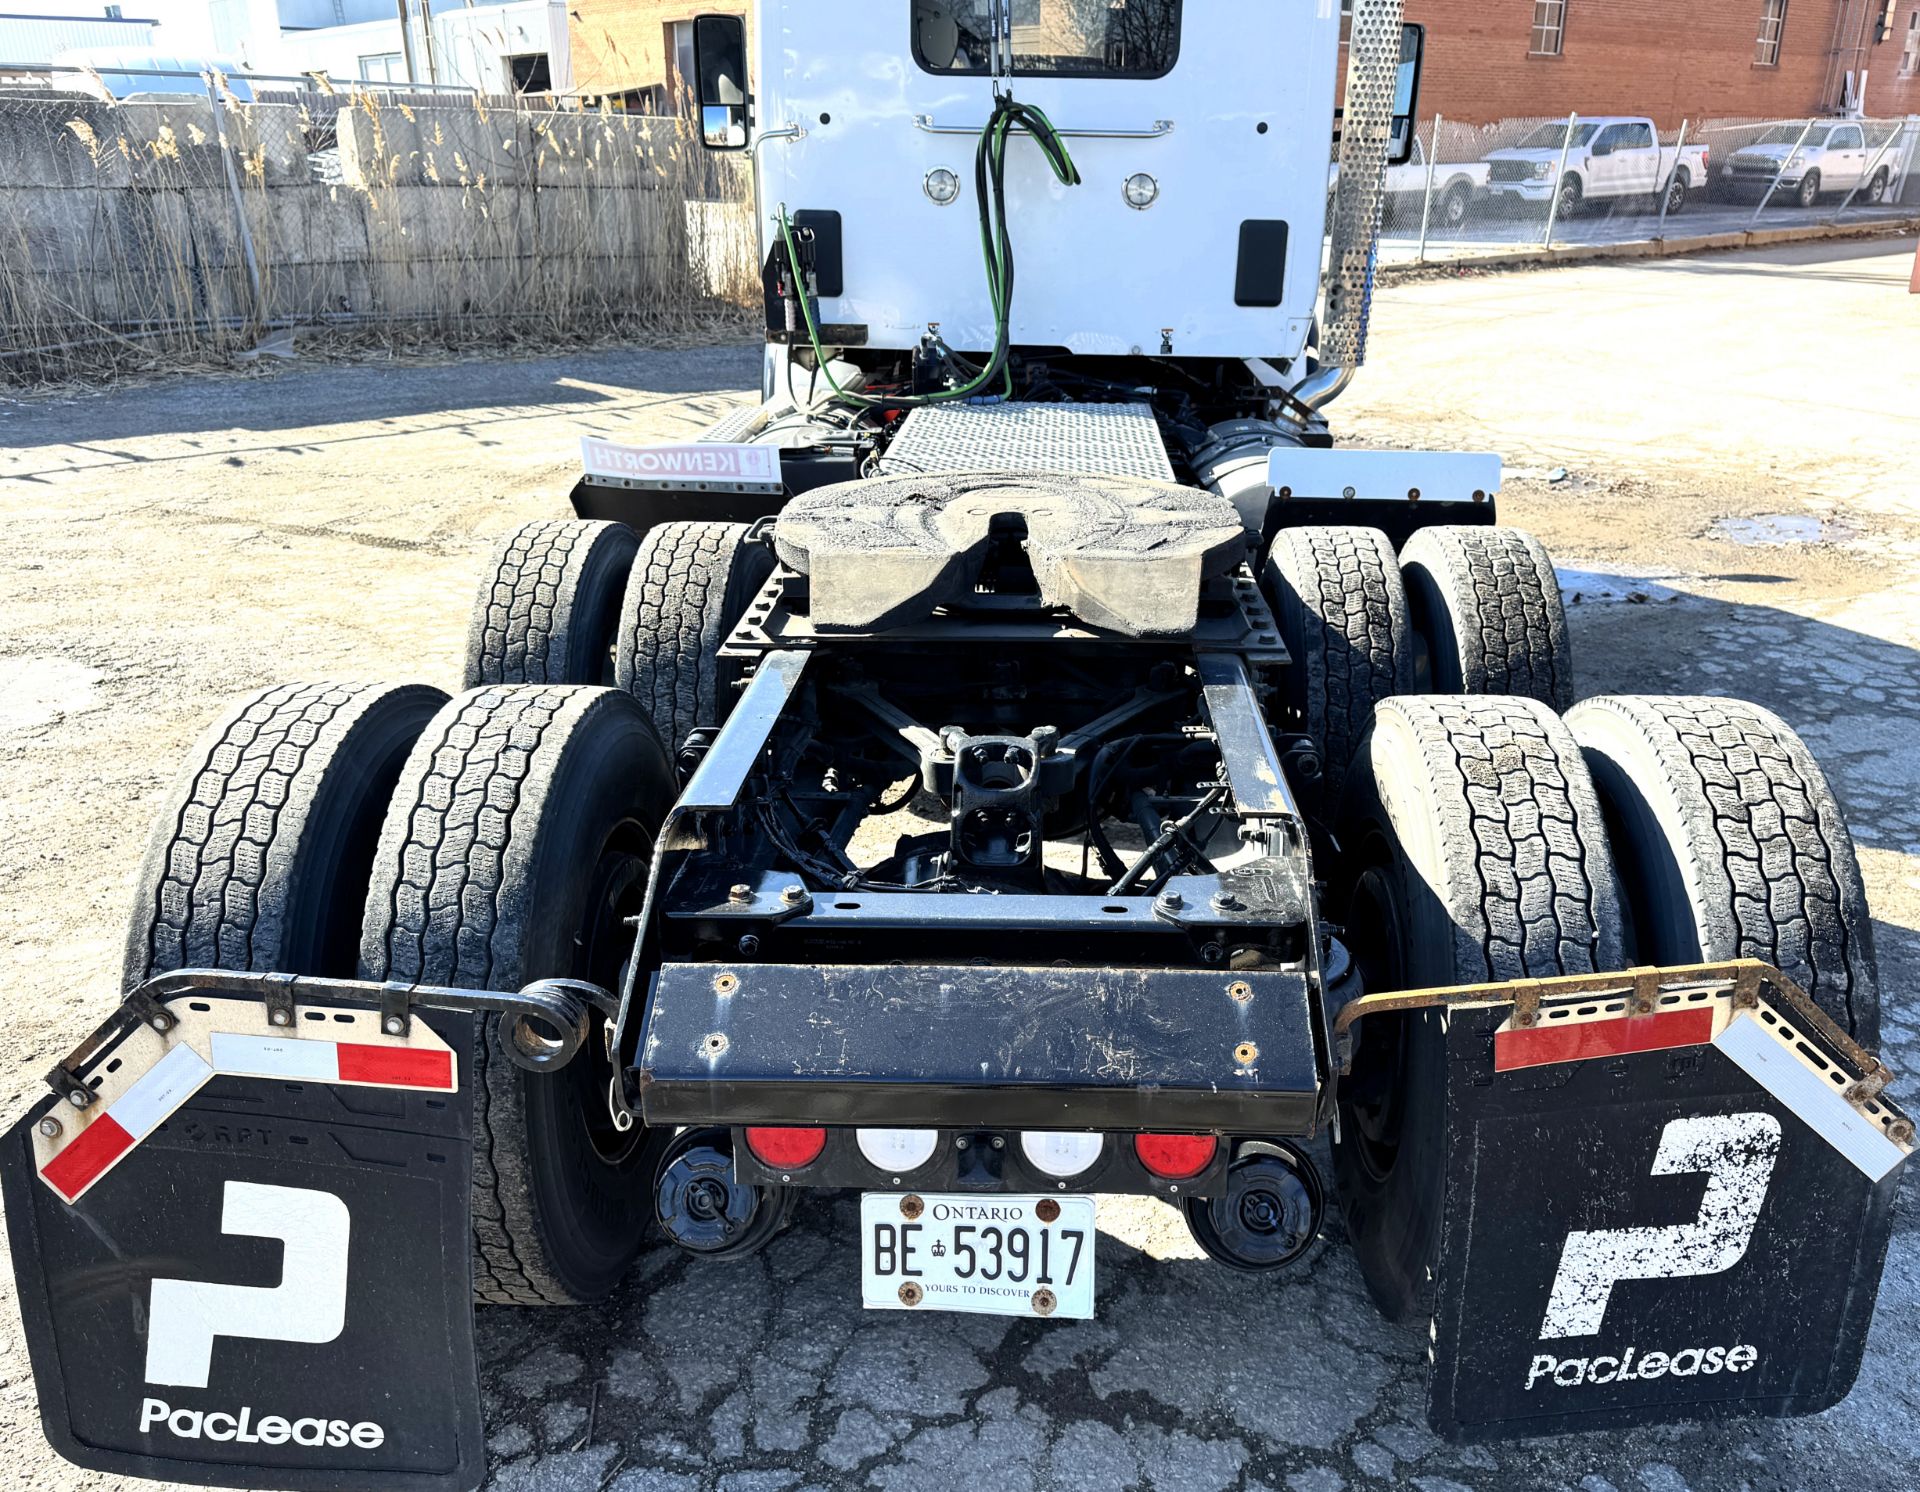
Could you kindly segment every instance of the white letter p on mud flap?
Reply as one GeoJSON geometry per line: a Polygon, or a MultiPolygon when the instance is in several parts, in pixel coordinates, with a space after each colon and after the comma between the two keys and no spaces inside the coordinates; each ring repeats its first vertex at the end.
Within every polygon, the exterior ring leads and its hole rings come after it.
{"type": "Polygon", "coordinates": [[[1667,1124],[1653,1160],[1652,1175],[1709,1174],[1697,1221],[1676,1226],[1571,1232],[1566,1242],[1541,1328],[1541,1339],[1590,1335],[1599,1332],[1615,1285],[1618,1281],[1692,1277],[1722,1273],[1737,1264],[1748,1250],[1779,1151],[1782,1126],[1766,1112],[1678,1119],[1667,1124]]]}
{"type": "Polygon", "coordinates": [[[166,1278],[152,1282],[145,1374],[148,1383],[207,1388],[214,1336],[319,1344],[335,1340],[344,1328],[350,1216],[344,1201],[331,1192],[229,1181],[224,1186],[222,1233],[283,1240],[284,1258],[281,1282],[273,1287],[251,1287],[166,1278]]]}

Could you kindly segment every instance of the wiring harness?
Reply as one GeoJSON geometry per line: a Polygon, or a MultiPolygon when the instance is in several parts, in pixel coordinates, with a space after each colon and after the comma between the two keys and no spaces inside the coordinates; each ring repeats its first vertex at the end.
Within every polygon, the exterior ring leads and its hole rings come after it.
{"type": "Polygon", "coordinates": [[[1029,133],[1040,147],[1057,179],[1066,186],[1078,185],[1082,179],[1061,136],[1042,110],[1002,93],[978,141],[974,173],[989,298],[995,321],[994,351],[984,366],[978,368],[946,349],[946,361],[967,380],[953,388],[933,392],[872,398],[843,390],[833,378],[800,269],[800,258],[785,203],[779,208],[778,221],[809,341],[820,371],[838,399],[863,408],[907,408],[980,396],[998,382],[1008,397],[1012,392],[1010,329],[1015,267],[1005,208],[1005,159],[1008,138],[1016,128],[1029,133]]]}

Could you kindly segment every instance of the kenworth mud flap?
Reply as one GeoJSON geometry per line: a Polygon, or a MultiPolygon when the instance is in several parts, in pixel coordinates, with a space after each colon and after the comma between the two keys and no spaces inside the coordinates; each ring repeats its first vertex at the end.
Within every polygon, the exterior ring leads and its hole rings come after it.
{"type": "Polygon", "coordinates": [[[10,1130],[0,1146],[0,1176],[21,1310],[46,1435],[62,1456],[86,1468],[164,1480],[280,1488],[465,1490],[479,1483],[485,1464],[471,1323],[469,1270],[470,1066],[480,1011],[504,1011],[520,1059],[536,1066],[569,1059],[587,1031],[586,1001],[576,988],[548,984],[510,995],[188,970],[150,981],[48,1078],[55,1095],[10,1130]]]}
{"type": "Polygon", "coordinates": [[[1433,1428],[1452,1439],[1469,1440],[1742,1415],[1784,1416],[1816,1412],[1844,1398],[1858,1374],[1889,1237],[1897,1183],[1914,1141],[1913,1124],[1881,1096],[1889,1075],[1779,973],[1755,962],[1362,998],[1335,1021],[1341,1055],[1356,1023],[1440,1007],[1446,1030],[1446,1176],[1429,1407],[1433,1428]]]}

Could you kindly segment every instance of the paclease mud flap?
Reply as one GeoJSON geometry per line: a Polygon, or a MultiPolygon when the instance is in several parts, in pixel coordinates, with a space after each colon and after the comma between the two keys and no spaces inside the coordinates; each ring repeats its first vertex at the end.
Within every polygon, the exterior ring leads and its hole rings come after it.
{"type": "Polygon", "coordinates": [[[260,1004],[214,1000],[172,1006],[184,1023],[165,1039],[137,1028],[86,1066],[103,1084],[85,1112],[55,1098],[36,1108],[0,1142],[0,1173],[15,1273],[45,1433],[62,1456],[83,1467],[145,1478],[265,1488],[464,1492],[482,1480],[484,1457],[469,1297],[470,1060],[474,1015],[417,1009],[405,1040],[383,1037],[377,1012],[302,1010],[297,1035],[270,1031],[260,1004]]]}
{"type": "Polygon", "coordinates": [[[1511,1008],[1478,1006],[1448,1011],[1448,1168],[1429,1410],[1434,1429],[1453,1440],[1476,1440],[1740,1415],[1785,1416],[1816,1412],[1843,1399],[1858,1375],[1891,1228],[1893,1200],[1911,1143],[1911,1124],[1884,1102],[1849,1103],[1845,1092],[1857,1077],[1789,1006],[1737,1006],[1725,992],[1628,1018],[1618,1001],[1544,1011],[1536,1030],[1517,1029],[1511,1008]]]}

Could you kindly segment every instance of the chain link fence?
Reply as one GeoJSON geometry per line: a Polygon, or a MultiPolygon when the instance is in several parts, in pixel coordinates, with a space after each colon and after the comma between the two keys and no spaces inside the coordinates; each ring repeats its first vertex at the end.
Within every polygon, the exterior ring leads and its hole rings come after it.
{"type": "Polygon", "coordinates": [[[1549,246],[1645,242],[1741,233],[1748,230],[1910,220],[1920,216],[1920,120],[1690,120],[1677,129],[1655,132],[1645,121],[1575,117],[1517,118],[1481,126],[1430,118],[1418,130],[1413,161],[1389,169],[1381,248],[1382,261],[1404,263],[1538,251],[1549,246]]]}
{"type": "Polygon", "coordinates": [[[746,305],[759,293],[749,171],[742,159],[700,150],[684,120],[526,106],[526,101],[307,86],[236,101],[211,78],[203,91],[108,100],[47,93],[0,94],[0,378],[33,381],[131,363],[148,366],[228,357],[287,327],[333,327],[365,335],[444,341],[587,338],[618,332],[671,333],[746,305]]]}

